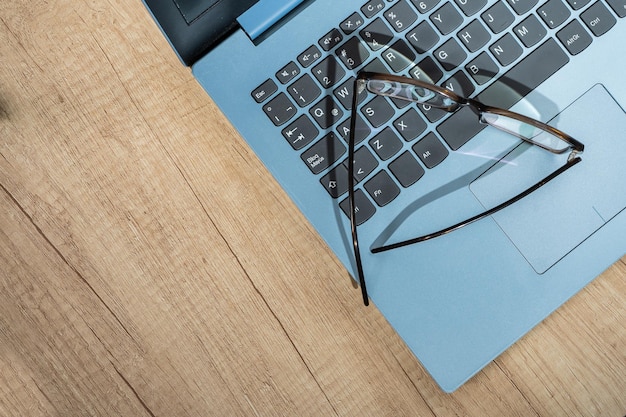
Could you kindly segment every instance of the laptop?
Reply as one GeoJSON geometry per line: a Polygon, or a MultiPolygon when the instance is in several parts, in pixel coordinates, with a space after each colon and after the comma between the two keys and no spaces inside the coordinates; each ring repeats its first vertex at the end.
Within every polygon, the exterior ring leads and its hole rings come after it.
{"type": "Polygon", "coordinates": [[[444,392],[455,390],[626,253],[626,141],[623,134],[626,124],[626,84],[622,76],[626,63],[626,0],[202,0],[143,0],[175,52],[307,218],[352,276],[355,271],[347,198],[347,149],[354,76],[362,70],[426,79],[466,97],[476,98],[488,105],[509,109],[550,124],[585,144],[582,161],[536,191],[495,214],[435,239],[374,255],[369,249],[377,244],[398,241],[441,229],[494,206],[564,162],[562,156],[554,155],[472,120],[421,105],[370,95],[358,102],[355,165],[358,230],[368,291],[371,300],[444,392]]]}

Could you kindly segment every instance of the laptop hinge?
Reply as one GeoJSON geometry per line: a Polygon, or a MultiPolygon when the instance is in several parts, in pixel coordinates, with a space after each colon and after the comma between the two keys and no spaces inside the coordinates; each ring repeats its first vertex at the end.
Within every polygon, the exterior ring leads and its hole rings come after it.
{"type": "Polygon", "coordinates": [[[253,41],[260,36],[274,25],[305,0],[259,0],[258,2],[237,18],[239,24],[247,34],[253,41]]]}

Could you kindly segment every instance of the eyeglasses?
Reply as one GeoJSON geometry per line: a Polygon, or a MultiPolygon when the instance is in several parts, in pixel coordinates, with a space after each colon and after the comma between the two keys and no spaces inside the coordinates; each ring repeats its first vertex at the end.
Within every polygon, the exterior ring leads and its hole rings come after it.
{"type": "Polygon", "coordinates": [[[369,302],[357,232],[357,207],[355,201],[355,178],[354,174],[355,156],[355,134],[358,117],[357,113],[360,94],[366,90],[374,94],[428,106],[452,113],[463,107],[469,107],[477,116],[479,122],[496,128],[540,148],[555,154],[569,153],[565,164],[544,178],[515,196],[498,205],[470,218],[440,230],[425,235],[391,244],[371,248],[372,253],[378,253],[433,239],[447,234],[493,214],[507,207],[532,193],[582,160],[578,155],[584,151],[584,145],[567,134],[549,125],[515,112],[486,105],[474,99],[462,97],[447,89],[411,78],[387,74],[368,72],[359,72],[356,78],[353,92],[349,138],[348,169],[349,213],[356,269],[364,303],[367,307],[369,302]]]}

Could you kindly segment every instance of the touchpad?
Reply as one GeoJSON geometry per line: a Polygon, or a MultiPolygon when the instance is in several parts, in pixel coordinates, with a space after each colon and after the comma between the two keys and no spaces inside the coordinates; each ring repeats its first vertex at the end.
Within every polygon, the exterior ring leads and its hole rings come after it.
{"type": "MultiPolygon", "coordinates": [[[[542,274],[626,207],[626,171],[624,161],[626,153],[626,142],[625,138],[626,118],[624,112],[603,86],[598,84],[589,90],[552,120],[549,124],[567,133],[585,145],[582,161],[528,196],[494,215],[495,221],[536,271],[542,274]]],[[[487,171],[471,184],[470,189],[485,208],[494,207],[533,184],[565,163],[566,155],[554,155],[533,145],[522,145],[487,171]]]]}

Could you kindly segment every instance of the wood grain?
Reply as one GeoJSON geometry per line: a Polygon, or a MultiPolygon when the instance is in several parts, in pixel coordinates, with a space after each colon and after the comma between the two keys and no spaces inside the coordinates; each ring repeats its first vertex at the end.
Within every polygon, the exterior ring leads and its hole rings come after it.
{"type": "Polygon", "coordinates": [[[172,52],[141,3],[116,0],[13,1],[0,3],[0,416],[342,416],[361,415],[384,416],[622,416],[626,414],[626,262],[622,259],[454,394],[443,394],[375,308],[364,309],[346,272],[172,52]]]}

